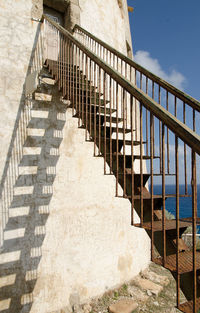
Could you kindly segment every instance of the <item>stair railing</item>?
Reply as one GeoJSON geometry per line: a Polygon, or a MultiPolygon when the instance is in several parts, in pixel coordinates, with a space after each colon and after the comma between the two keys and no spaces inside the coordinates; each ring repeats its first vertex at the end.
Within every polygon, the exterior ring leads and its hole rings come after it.
{"type": "MultiPolygon", "coordinates": [[[[85,46],[97,55],[128,80],[134,83],[135,85],[152,99],[163,106],[167,110],[185,124],[194,130],[193,109],[197,112],[200,112],[200,102],[181,91],[161,78],[152,73],[126,56],[78,25],[75,25],[73,30],[75,38],[79,39],[85,46]]],[[[169,134],[167,129],[167,171],[170,175],[170,157],[169,134]]],[[[187,195],[187,165],[186,146],[184,146],[184,158],[185,180],[185,192],[187,195]]],[[[159,125],[159,156],[161,159],[161,122],[159,125]]]]}
{"type": "MultiPolygon", "coordinates": [[[[94,141],[94,156],[104,156],[104,173],[116,175],[116,195],[131,200],[131,224],[146,229],[151,239],[151,251],[152,261],[162,265],[170,270],[176,279],[177,285],[177,307],[184,312],[196,312],[199,308],[199,288],[197,288],[197,272],[200,268],[200,254],[197,250],[196,229],[200,220],[197,213],[197,170],[199,169],[200,137],[197,133],[200,107],[198,102],[160,79],[159,83],[151,76],[153,94],[149,95],[148,84],[150,72],[146,71],[146,92],[142,91],[144,71],[140,69],[140,86],[133,84],[131,78],[126,77],[105,60],[78,40],[67,31],[46,16],[44,16],[45,24],[45,31],[48,37],[50,27],[54,34],[56,46],[53,51],[47,45],[47,65],[57,81],[64,98],[71,100],[72,115],[78,118],[78,126],[85,128],[85,140],[94,141]],[[181,240],[181,236],[188,226],[192,227],[193,246],[192,251],[188,250],[181,240]],[[166,208],[166,202],[169,197],[175,198],[174,218],[170,220],[167,215],[166,208]],[[181,200],[189,201],[190,209],[185,217],[181,200]],[[170,194],[166,191],[171,183],[175,185],[174,193],[170,194]],[[188,300],[181,304],[180,288],[188,300]],[[161,194],[156,194],[156,181],[161,187],[161,194]],[[182,110],[183,116],[182,122],[177,115],[177,110],[182,110]],[[149,177],[151,182],[149,191],[146,184],[149,177]],[[191,180],[191,193],[187,186],[191,180]],[[169,99],[172,94],[174,98],[173,104],[169,99]],[[193,119],[186,123],[186,116],[193,119]],[[169,110],[169,105],[173,106],[173,113],[169,110]],[[161,96],[166,90],[166,97],[161,96]],[[154,96],[157,89],[158,98],[154,96]],[[123,193],[119,194],[122,188],[123,193]]],[[[132,67],[131,59],[124,59],[125,67],[132,67]]]]}

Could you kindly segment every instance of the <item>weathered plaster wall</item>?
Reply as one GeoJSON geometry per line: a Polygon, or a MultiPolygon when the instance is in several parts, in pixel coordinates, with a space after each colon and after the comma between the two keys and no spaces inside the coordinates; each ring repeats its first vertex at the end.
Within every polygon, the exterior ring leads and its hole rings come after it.
{"type": "Polygon", "coordinates": [[[19,107],[24,104],[24,85],[30,60],[37,34],[37,30],[39,30],[39,23],[31,21],[31,17],[40,18],[42,13],[42,0],[22,0],[18,1],[8,0],[0,0],[0,66],[1,70],[0,75],[0,133],[1,140],[0,159],[0,176],[1,178],[5,163],[9,145],[11,138],[19,107]]]}
{"type": "MultiPolygon", "coordinates": [[[[64,139],[60,148],[60,158],[56,168],[56,175],[53,187],[53,195],[49,207],[47,223],[44,227],[37,223],[41,218],[43,207],[34,210],[34,201],[38,202],[39,186],[34,186],[35,197],[27,212],[29,221],[25,230],[20,230],[20,224],[16,226],[15,233],[7,236],[19,236],[24,231],[24,240],[19,255],[22,266],[21,273],[17,267],[17,279],[13,284],[17,294],[13,301],[22,301],[18,294],[23,297],[27,291],[24,287],[25,279],[35,280],[34,292],[26,297],[32,302],[31,313],[44,313],[56,311],[64,307],[69,308],[76,302],[82,302],[130,279],[148,264],[150,257],[150,243],[145,231],[130,226],[130,203],[126,199],[115,198],[115,177],[103,175],[103,159],[93,157],[93,144],[84,142],[84,131],[77,128],[77,121],[71,118],[71,111],[67,110],[64,131],[64,139]],[[30,270],[29,263],[35,266],[37,256],[40,261],[37,269],[30,270]],[[39,247],[40,239],[45,234],[44,242],[39,247]]],[[[40,18],[42,11],[41,1],[37,0],[1,0],[0,5],[0,63],[1,71],[0,80],[1,126],[0,174],[2,174],[18,113],[19,107],[24,105],[24,85],[39,23],[31,21],[31,17],[40,18]]],[[[88,1],[80,0],[75,6],[80,7],[80,15],[81,25],[122,52],[126,54],[126,41],[127,35],[124,17],[118,5],[117,0],[88,1]]],[[[8,257],[3,251],[0,263],[8,257]]],[[[19,132],[24,132],[22,127],[19,132]]],[[[77,10],[77,21],[79,16],[77,10]]]]}
{"type": "Polygon", "coordinates": [[[80,25],[84,28],[121,52],[127,55],[126,39],[128,41],[130,46],[132,47],[128,15],[127,4],[127,0],[89,0],[91,1],[83,0],[79,0],[80,12],[80,25]]]}
{"type": "Polygon", "coordinates": [[[128,281],[148,265],[150,249],[149,240],[144,230],[130,226],[130,202],[125,199],[115,197],[115,176],[104,176],[103,171],[104,163],[102,158],[93,158],[93,143],[85,142],[85,131],[77,128],[77,119],[71,118],[71,110],[66,111],[66,121],[63,133],[63,141],[60,147],[60,156],[56,170],[57,174],[53,186],[53,197],[50,204],[50,214],[46,224],[46,236],[42,248],[42,257],[38,270],[38,277],[34,291],[34,302],[30,313],[53,312],[63,307],[70,308],[71,305],[85,302],[92,297],[98,296],[113,287],[128,281]]]}

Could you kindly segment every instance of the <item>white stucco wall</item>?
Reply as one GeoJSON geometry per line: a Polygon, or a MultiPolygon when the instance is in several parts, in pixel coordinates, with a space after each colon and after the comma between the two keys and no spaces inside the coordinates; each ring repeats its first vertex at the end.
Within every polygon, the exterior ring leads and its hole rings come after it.
{"type": "Polygon", "coordinates": [[[126,26],[129,25],[127,11],[127,5],[126,0],[122,1],[122,6],[121,10],[118,4],[118,0],[89,0],[91,1],[83,0],[79,0],[80,10],[80,25],[87,30],[99,38],[118,50],[126,55],[127,53],[126,43],[126,39],[129,38],[129,43],[131,47],[130,29],[126,26]]]}
{"type": "Polygon", "coordinates": [[[103,174],[104,163],[103,158],[93,157],[93,143],[85,142],[85,131],[77,128],[77,119],[71,118],[71,109],[66,112],[66,122],[63,133],[64,138],[60,148],[60,156],[56,170],[57,174],[53,187],[53,196],[50,206],[50,214],[46,226],[46,236],[42,248],[42,258],[38,270],[38,277],[34,292],[34,302],[30,313],[53,312],[63,307],[70,307],[70,299],[78,295],[81,303],[87,302],[90,298],[98,296],[112,288],[130,280],[149,264],[150,252],[150,243],[146,233],[143,229],[135,228],[130,225],[130,202],[124,198],[115,198],[115,177],[103,174]]]}
{"type": "MultiPolygon", "coordinates": [[[[72,119],[70,109],[66,114],[66,121],[63,133],[63,139],[60,149],[60,157],[56,167],[56,176],[53,188],[53,195],[49,207],[49,215],[45,227],[40,230],[46,234],[42,247],[35,245],[41,258],[35,276],[35,270],[29,273],[31,277],[36,277],[34,289],[29,300],[33,301],[30,313],[44,313],[56,311],[64,307],[70,307],[73,303],[73,299],[77,294],[81,303],[129,280],[141,270],[147,266],[150,259],[150,242],[144,230],[130,226],[130,204],[128,200],[115,198],[115,180],[113,176],[103,176],[103,158],[93,158],[93,144],[84,142],[84,131],[77,128],[77,120],[72,119]]],[[[2,175],[19,107],[24,104],[23,90],[29,62],[39,24],[31,20],[31,16],[38,17],[41,6],[41,1],[33,0],[37,7],[33,8],[32,0],[1,0],[0,5],[0,101],[1,105],[0,112],[1,123],[0,128],[1,141],[0,158],[0,175],[2,175]]],[[[92,0],[88,1],[80,0],[81,14],[80,12],[81,26],[126,54],[126,45],[127,25],[116,0],[92,0]]],[[[15,282],[13,286],[17,291],[22,284],[27,266],[26,261],[22,260],[22,278],[18,275],[19,283],[15,282]]],[[[25,232],[27,240],[19,255],[23,256],[23,248],[29,247],[30,236],[28,227],[25,232]]],[[[7,256],[3,251],[0,257],[0,261],[5,260],[7,256]]],[[[16,225],[16,233],[20,235],[20,225],[16,225]]],[[[23,155],[18,154],[18,166],[23,155]]],[[[33,262],[34,252],[29,262],[33,262]]],[[[9,179],[10,189],[13,181],[9,179]]],[[[20,126],[20,132],[26,131],[20,126]]]]}

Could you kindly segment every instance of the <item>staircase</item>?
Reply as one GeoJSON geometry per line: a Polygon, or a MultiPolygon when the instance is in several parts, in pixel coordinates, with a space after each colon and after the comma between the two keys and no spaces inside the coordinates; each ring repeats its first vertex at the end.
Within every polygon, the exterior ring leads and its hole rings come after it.
{"type": "MultiPolygon", "coordinates": [[[[73,117],[78,120],[78,127],[85,129],[85,140],[94,142],[94,157],[102,157],[104,161],[104,174],[116,176],[116,196],[129,199],[131,211],[131,226],[145,229],[151,240],[151,255],[152,261],[170,270],[177,282],[177,308],[181,311],[187,313],[197,313],[200,308],[199,272],[200,268],[200,253],[196,248],[196,228],[200,221],[197,214],[197,173],[200,150],[200,140],[197,123],[200,110],[200,103],[140,66],[81,28],[76,25],[73,36],[44,15],[45,26],[44,33],[53,32],[57,43],[53,50],[50,47],[51,36],[46,36],[45,59],[45,68],[49,69],[49,77],[44,70],[40,73],[41,81],[45,78],[58,82],[53,88],[58,88],[62,94],[64,100],[70,100],[73,117]],[[176,204],[174,219],[167,219],[166,204],[169,198],[175,198],[176,204]],[[188,247],[182,238],[183,231],[192,226],[192,249],[188,247]],[[181,206],[182,201],[189,201],[191,205],[191,213],[184,217],[181,206]],[[167,194],[166,189],[166,182],[173,182],[176,186],[173,194],[167,194]],[[155,194],[154,188],[156,183],[162,186],[162,194],[155,194]],[[187,299],[185,303],[180,303],[180,293],[181,289],[187,299]],[[188,189],[188,184],[191,179],[192,193],[188,189]],[[119,189],[124,191],[121,195],[119,189]]],[[[48,126],[53,123],[56,130],[60,135],[65,121],[56,117],[66,109],[66,105],[55,106],[53,98],[41,105],[40,98],[45,88],[49,88],[46,83],[41,83],[41,90],[34,93],[31,111],[31,119],[28,125],[28,132],[20,165],[23,169],[16,182],[16,188],[11,206],[15,211],[22,204],[26,203],[30,208],[26,218],[12,217],[8,220],[4,234],[3,254],[12,253],[6,240],[6,231],[11,231],[16,223],[20,225],[25,233],[26,227],[39,226],[43,227],[48,214],[48,205],[51,194],[51,187],[55,173],[51,172],[57,161],[59,156],[58,148],[63,137],[55,137],[51,129],[48,133],[48,126]],[[45,208],[44,219],[40,220],[36,214],[41,208],[45,208]],[[32,185],[37,181],[37,188],[27,188],[27,192],[22,187],[32,185]],[[45,136],[41,131],[45,129],[45,136]]],[[[30,257],[30,247],[26,248],[19,261],[19,267],[24,257],[30,257]]],[[[12,261],[5,267],[0,270],[12,275],[12,261]]],[[[15,312],[14,307],[19,309],[21,304],[13,302],[13,308],[10,312],[15,312]]],[[[16,251],[23,251],[23,247],[16,242],[16,251]]],[[[35,234],[38,240],[43,240],[43,234],[35,234]]],[[[36,268],[39,261],[40,255],[35,258],[36,268]]],[[[19,281],[20,285],[27,284],[23,281],[19,281]]],[[[31,286],[34,288],[34,279],[31,286]]]]}

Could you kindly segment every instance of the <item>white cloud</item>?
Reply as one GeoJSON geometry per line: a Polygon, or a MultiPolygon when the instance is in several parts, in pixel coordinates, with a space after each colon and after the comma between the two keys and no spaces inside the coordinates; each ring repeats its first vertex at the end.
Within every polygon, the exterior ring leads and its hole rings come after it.
{"type": "Polygon", "coordinates": [[[161,67],[158,60],[151,57],[150,53],[148,51],[144,51],[141,50],[137,51],[134,58],[135,62],[141,65],[146,68],[153,73],[172,84],[173,85],[174,85],[178,88],[183,90],[184,88],[184,84],[186,81],[185,77],[179,72],[173,69],[170,73],[166,73],[161,67]]]}

